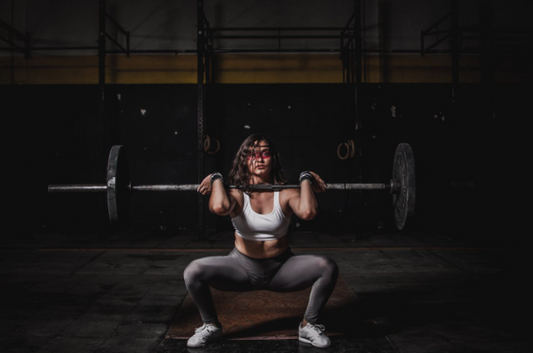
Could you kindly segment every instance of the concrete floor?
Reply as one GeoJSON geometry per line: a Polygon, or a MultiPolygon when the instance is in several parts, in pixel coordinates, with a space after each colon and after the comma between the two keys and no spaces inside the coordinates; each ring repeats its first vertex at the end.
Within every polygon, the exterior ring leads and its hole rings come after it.
{"type": "Polygon", "coordinates": [[[356,295],[360,308],[359,317],[353,317],[354,325],[361,327],[360,333],[350,337],[335,337],[329,350],[318,350],[299,344],[297,340],[274,340],[266,341],[224,340],[203,349],[186,350],[186,341],[164,338],[176,313],[187,293],[181,276],[185,267],[194,258],[227,253],[232,246],[232,235],[228,233],[213,234],[204,242],[196,241],[194,234],[176,234],[129,231],[106,236],[95,234],[46,234],[19,235],[5,233],[0,241],[0,282],[3,299],[0,303],[0,352],[77,352],[137,352],[141,353],[194,352],[387,352],[405,353],[432,352],[533,352],[533,342],[528,323],[530,315],[527,272],[520,265],[523,252],[512,247],[453,239],[448,236],[419,233],[385,233],[362,236],[300,232],[292,235],[292,248],[295,253],[326,253],[338,263],[341,275],[356,295]]]}

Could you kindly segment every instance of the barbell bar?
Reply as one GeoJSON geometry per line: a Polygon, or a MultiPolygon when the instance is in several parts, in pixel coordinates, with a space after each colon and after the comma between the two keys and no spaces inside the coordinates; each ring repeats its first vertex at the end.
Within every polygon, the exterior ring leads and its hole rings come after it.
{"type": "MultiPolygon", "coordinates": [[[[107,192],[109,186],[102,184],[56,184],[48,186],[48,193],[102,193],[107,192]]],[[[391,179],[390,184],[378,183],[335,183],[326,185],[326,190],[399,190],[399,185],[391,179]]],[[[200,184],[162,184],[158,185],[129,185],[130,191],[170,192],[196,191],[200,184]]],[[[300,184],[286,184],[280,185],[260,184],[258,185],[252,185],[251,189],[255,191],[278,191],[286,189],[293,189],[300,188],[300,184]]],[[[233,185],[227,185],[226,189],[244,189],[244,187],[233,185]]]]}
{"type": "MultiPolygon", "coordinates": [[[[106,193],[109,219],[111,223],[117,223],[120,219],[120,215],[129,204],[129,194],[133,192],[175,192],[196,191],[200,184],[171,184],[149,185],[133,185],[129,179],[129,172],[123,146],[117,144],[111,148],[108,160],[106,184],[48,184],[48,193],[106,193]]],[[[399,230],[403,229],[408,218],[414,216],[416,195],[416,187],[414,157],[411,146],[406,143],[400,143],[396,149],[394,157],[392,178],[389,183],[333,183],[325,185],[327,190],[389,190],[392,196],[395,224],[399,230]]],[[[252,186],[253,191],[279,191],[284,189],[299,188],[300,185],[295,184],[279,185],[261,184],[252,186]]],[[[228,185],[229,189],[241,188],[240,186],[228,185]]]]}
{"type": "MultiPolygon", "coordinates": [[[[101,184],[56,184],[48,186],[48,193],[102,193],[107,192],[108,186],[101,184]]],[[[153,192],[173,192],[196,191],[200,184],[162,184],[160,185],[130,185],[130,191],[153,192]]],[[[397,185],[392,179],[391,184],[375,183],[335,183],[326,185],[326,190],[393,190],[397,185]]],[[[255,191],[278,191],[286,189],[291,189],[300,188],[300,185],[295,184],[273,185],[268,185],[254,185],[250,188],[255,191]]],[[[244,187],[233,185],[227,185],[226,189],[244,189],[244,187]]]]}
{"type": "MultiPolygon", "coordinates": [[[[187,191],[194,191],[198,189],[199,184],[171,184],[167,185],[139,185],[131,186],[132,191],[187,191]]],[[[375,190],[388,189],[392,187],[386,184],[368,183],[359,183],[355,184],[347,183],[348,184],[340,183],[336,183],[332,184],[327,184],[325,189],[332,190],[375,190]]],[[[265,184],[261,184],[257,185],[252,185],[251,189],[255,191],[278,191],[286,189],[291,189],[300,188],[300,185],[294,184],[275,185],[265,184]]],[[[232,189],[244,189],[244,187],[233,185],[229,185],[225,188],[232,189]]]]}

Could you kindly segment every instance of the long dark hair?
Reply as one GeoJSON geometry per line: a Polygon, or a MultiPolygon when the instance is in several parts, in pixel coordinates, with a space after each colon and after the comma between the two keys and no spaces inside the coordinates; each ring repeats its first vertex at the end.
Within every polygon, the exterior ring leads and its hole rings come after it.
{"type": "Polygon", "coordinates": [[[279,155],[272,140],[261,134],[252,134],[243,141],[234,158],[232,168],[229,174],[229,180],[230,184],[238,186],[242,188],[247,193],[251,192],[250,182],[251,176],[248,167],[247,158],[250,152],[258,142],[263,141],[268,143],[271,156],[273,159],[271,174],[272,183],[276,185],[288,183],[283,171],[279,155]]]}

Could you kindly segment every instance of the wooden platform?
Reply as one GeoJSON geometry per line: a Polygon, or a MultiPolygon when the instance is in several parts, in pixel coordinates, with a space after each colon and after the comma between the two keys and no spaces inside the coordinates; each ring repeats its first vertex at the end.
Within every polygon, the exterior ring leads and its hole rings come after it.
{"type": "MultiPolygon", "coordinates": [[[[239,292],[225,292],[212,289],[212,293],[218,313],[219,319],[223,326],[225,339],[246,340],[282,339],[296,339],[298,335],[297,329],[306,309],[311,288],[305,290],[288,293],[280,293],[265,291],[239,292]]],[[[320,323],[326,326],[326,334],[333,336],[349,334],[350,328],[349,321],[356,302],[356,297],[343,278],[339,276],[336,286],[324,310],[320,323]]],[[[181,339],[187,339],[194,334],[195,328],[202,326],[202,322],[197,307],[188,293],[168,330],[166,338],[181,339]]]]}

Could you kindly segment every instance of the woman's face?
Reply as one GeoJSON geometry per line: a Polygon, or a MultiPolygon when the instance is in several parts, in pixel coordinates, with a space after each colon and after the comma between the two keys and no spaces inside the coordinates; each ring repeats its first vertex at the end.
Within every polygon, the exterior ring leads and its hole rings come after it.
{"type": "Polygon", "coordinates": [[[260,141],[256,141],[252,147],[251,145],[247,158],[247,162],[250,175],[254,176],[259,177],[264,180],[269,180],[271,175],[273,159],[270,153],[270,149],[268,143],[262,140],[260,141]]]}

